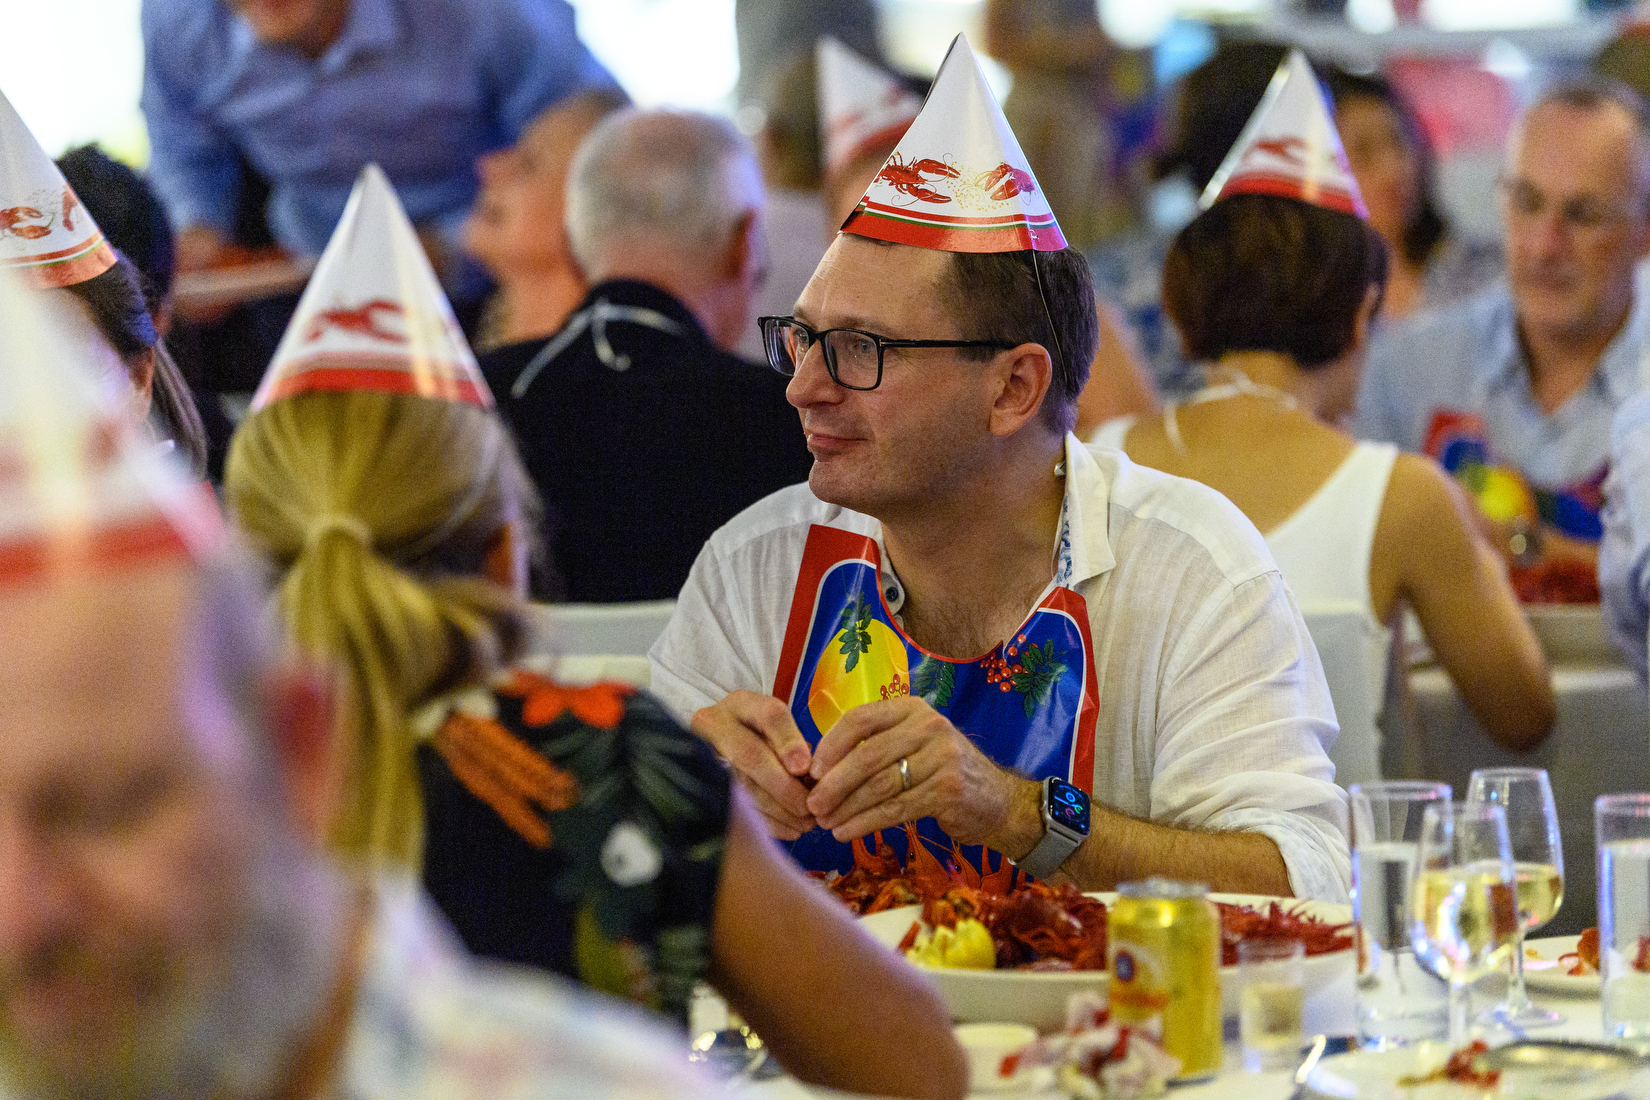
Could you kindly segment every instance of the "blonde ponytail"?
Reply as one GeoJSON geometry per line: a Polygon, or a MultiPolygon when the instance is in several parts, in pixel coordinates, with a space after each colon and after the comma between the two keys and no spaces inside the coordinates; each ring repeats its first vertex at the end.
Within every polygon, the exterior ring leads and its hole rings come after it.
{"type": "Polygon", "coordinates": [[[310,393],[274,403],[247,418],[231,445],[225,483],[229,506],[240,525],[281,571],[276,602],[299,650],[334,663],[344,672],[351,695],[346,708],[347,766],[344,804],[331,833],[335,851],[353,859],[418,868],[422,861],[422,802],[410,713],[435,695],[484,680],[515,657],[522,635],[520,598],[481,577],[486,551],[508,520],[532,522],[534,499],[506,431],[495,416],[472,406],[405,395],[353,393],[310,393]]]}

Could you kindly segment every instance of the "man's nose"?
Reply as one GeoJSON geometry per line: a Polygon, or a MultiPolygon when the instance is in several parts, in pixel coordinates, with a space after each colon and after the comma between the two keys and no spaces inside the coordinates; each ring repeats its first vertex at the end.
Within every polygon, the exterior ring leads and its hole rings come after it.
{"type": "Polygon", "coordinates": [[[1537,256],[1550,257],[1560,255],[1567,251],[1571,242],[1570,230],[1564,219],[1562,208],[1553,203],[1526,218],[1522,235],[1529,250],[1537,256]]]}
{"type": "Polygon", "coordinates": [[[787,386],[786,396],[789,403],[800,409],[839,401],[845,391],[831,377],[825,362],[823,344],[816,343],[807,350],[787,386]]]}

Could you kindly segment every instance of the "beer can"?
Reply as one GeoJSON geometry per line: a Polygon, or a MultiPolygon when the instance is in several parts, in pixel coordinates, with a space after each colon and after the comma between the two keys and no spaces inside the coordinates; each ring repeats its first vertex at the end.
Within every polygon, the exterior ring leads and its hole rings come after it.
{"type": "Polygon", "coordinates": [[[1160,1025],[1163,1047],[1182,1064],[1176,1080],[1204,1078],[1219,1072],[1223,1059],[1220,977],[1220,930],[1218,910],[1208,899],[1206,886],[1153,877],[1143,882],[1122,884],[1108,914],[1109,1003],[1116,1022],[1149,1028],[1160,1025]]]}

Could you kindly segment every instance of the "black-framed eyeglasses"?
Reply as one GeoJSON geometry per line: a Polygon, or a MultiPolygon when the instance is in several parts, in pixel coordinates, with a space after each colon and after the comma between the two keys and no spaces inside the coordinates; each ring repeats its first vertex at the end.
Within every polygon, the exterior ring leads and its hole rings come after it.
{"type": "Polygon", "coordinates": [[[791,316],[766,316],[758,319],[769,364],[782,375],[793,376],[807,353],[815,344],[820,345],[828,373],[837,384],[849,389],[867,391],[876,389],[881,383],[884,351],[889,348],[982,348],[1005,350],[1018,345],[999,341],[935,340],[894,339],[857,329],[837,328],[817,331],[791,316]]]}

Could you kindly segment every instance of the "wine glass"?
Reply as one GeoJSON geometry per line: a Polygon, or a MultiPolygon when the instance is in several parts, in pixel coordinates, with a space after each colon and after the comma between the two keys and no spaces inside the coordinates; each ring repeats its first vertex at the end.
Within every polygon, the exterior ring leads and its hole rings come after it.
{"type": "Polygon", "coordinates": [[[1486,1022],[1498,1022],[1520,1028],[1551,1026],[1565,1022],[1564,1015],[1536,1006],[1529,997],[1525,983],[1523,942],[1525,935],[1550,921],[1561,906],[1564,890],[1563,856],[1556,807],[1547,772],[1543,769],[1510,767],[1477,769],[1471,775],[1466,801],[1504,806],[1515,869],[1519,924],[1512,956],[1511,980],[1505,1001],[1486,1012],[1486,1022]]]}
{"type": "Polygon", "coordinates": [[[1468,1042],[1467,985],[1505,965],[1519,926],[1515,874],[1503,805],[1482,802],[1452,805],[1436,804],[1424,809],[1412,897],[1412,949],[1423,964],[1449,982],[1449,1042],[1454,1049],[1468,1042]]]}

